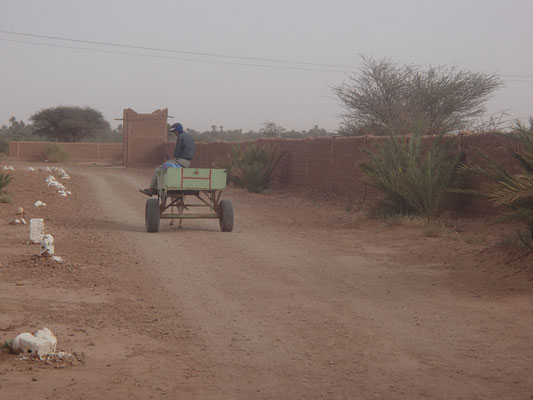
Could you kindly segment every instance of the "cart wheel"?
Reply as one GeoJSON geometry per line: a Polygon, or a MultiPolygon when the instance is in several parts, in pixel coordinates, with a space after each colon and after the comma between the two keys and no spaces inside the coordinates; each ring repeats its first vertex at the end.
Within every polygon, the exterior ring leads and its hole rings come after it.
{"type": "Polygon", "coordinates": [[[220,227],[221,231],[226,232],[232,232],[234,225],[234,216],[232,204],[231,200],[225,199],[220,201],[219,219],[220,227]]]}
{"type": "Polygon", "coordinates": [[[159,230],[160,222],[160,216],[159,203],[158,199],[149,199],[146,201],[145,216],[145,226],[147,232],[156,232],[159,230]]]}

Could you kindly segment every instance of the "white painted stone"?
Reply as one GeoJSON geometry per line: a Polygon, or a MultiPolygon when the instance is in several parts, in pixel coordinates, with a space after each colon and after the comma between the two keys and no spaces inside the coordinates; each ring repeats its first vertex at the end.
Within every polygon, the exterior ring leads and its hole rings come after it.
{"type": "Polygon", "coordinates": [[[59,175],[61,178],[62,179],[70,179],[70,177],[67,172],[62,169],[59,169],[59,175]]]}
{"type": "Polygon", "coordinates": [[[25,337],[29,339],[30,339],[34,336],[30,333],[26,332],[18,335],[14,340],[12,344],[12,348],[15,353],[20,353],[22,350],[20,344],[20,339],[25,337]]]}
{"type": "Polygon", "coordinates": [[[66,190],[66,187],[57,181],[54,176],[50,175],[45,179],[45,180],[48,186],[52,186],[53,187],[58,191],[59,195],[63,197],[67,197],[68,196],[66,195],[71,193],[66,190]]]}
{"type": "Polygon", "coordinates": [[[33,243],[39,243],[43,240],[44,234],[44,219],[40,218],[33,218],[31,219],[30,220],[30,242],[33,243]]]}
{"type": "Polygon", "coordinates": [[[49,340],[41,337],[37,337],[31,334],[26,332],[18,335],[14,340],[12,348],[15,353],[33,354],[39,356],[40,358],[49,354],[54,350],[56,345],[49,340]]]}
{"type": "Polygon", "coordinates": [[[63,261],[63,259],[59,256],[52,256],[52,260],[57,262],[62,263],[63,261]]]}
{"type": "Polygon", "coordinates": [[[41,248],[40,255],[44,257],[53,256],[55,252],[54,245],[54,239],[52,235],[50,234],[45,234],[42,239],[40,245],[41,243],[41,248]]]}
{"type": "Polygon", "coordinates": [[[28,166],[28,171],[32,172],[36,170],[34,168],[30,166],[29,168],[28,166]]]}
{"type": "Polygon", "coordinates": [[[37,337],[45,339],[51,342],[52,344],[52,351],[55,352],[56,347],[57,343],[57,339],[50,329],[49,329],[45,327],[35,333],[35,337],[37,337]]]}
{"type": "Polygon", "coordinates": [[[47,205],[43,202],[39,200],[38,200],[34,203],[34,207],[46,206],[47,205]]]}

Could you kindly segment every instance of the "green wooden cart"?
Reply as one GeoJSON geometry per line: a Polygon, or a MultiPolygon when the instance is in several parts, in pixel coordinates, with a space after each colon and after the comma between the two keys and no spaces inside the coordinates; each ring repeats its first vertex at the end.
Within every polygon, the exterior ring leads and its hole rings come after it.
{"type": "Polygon", "coordinates": [[[158,198],[147,199],[145,213],[145,224],[147,232],[158,232],[161,219],[170,219],[172,224],[175,219],[179,220],[179,227],[182,228],[182,219],[218,219],[221,231],[226,232],[232,232],[234,224],[234,215],[231,199],[221,199],[223,189],[226,187],[226,171],[222,169],[190,168],[169,168],[158,171],[157,180],[158,198]],[[193,203],[189,201],[191,198],[200,200],[193,203]],[[195,213],[191,212],[192,208],[201,211],[195,213]]]}

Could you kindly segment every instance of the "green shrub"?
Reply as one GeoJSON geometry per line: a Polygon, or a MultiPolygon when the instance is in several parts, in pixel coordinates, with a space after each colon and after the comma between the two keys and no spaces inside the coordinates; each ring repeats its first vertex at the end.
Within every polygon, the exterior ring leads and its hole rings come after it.
{"type": "Polygon", "coordinates": [[[1,192],[3,188],[10,184],[11,180],[11,175],[9,174],[0,173],[0,192],[1,192]]]}
{"type": "Polygon", "coordinates": [[[50,143],[46,145],[45,154],[45,159],[51,162],[57,163],[62,162],[67,162],[69,155],[65,149],[58,143],[50,143]]]}
{"type": "Polygon", "coordinates": [[[233,172],[235,165],[236,160],[240,157],[241,148],[237,145],[233,145],[227,159],[217,159],[214,164],[215,168],[225,169],[227,174],[227,183],[233,182],[233,172]]]}
{"type": "Polygon", "coordinates": [[[0,203],[3,203],[12,204],[12,199],[8,192],[1,192],[0,195],[0,203]]]}
{"type": "Polygon", "coordinates": [[[359,165],[368,178],[370,184],[384,192],[386,196],[384,207],[394,211],[399,214],[417,214],[431,221],[438,217],[443,209],[448,190],[456,184],[456,171],[463,157],[463,153],[457,145],[457,139],[453,137],[445,137],[441,134],[435,137],[429,149],[424,152],[422,145],[421,135],[417,134],[405,137],[400,137],[390,134],[382,143],[364,151],[369,160],[359,165]]]}
{"type": "Polygon", "coordinates": [[[11,204],[12,200],[9,194],[8,193],[3,191],[4,188],[8,186],[11,182],[11,178],[10,174],[8,174],[0,173],[0,203],[7,203],[11,204]]]}
{"type": "Polygon", "coordinates": [[[507,210],[494,221],[497,222],[506,222],[511,221],[525,223],[529,230],[529,236],[533,236],[533,118],[529,118],[530,128],[518,123],[513,132],[506,134],[508,140],[507,149],[513,158],[517,160],[523,171],[517,174],[512,174],[484,153],[478,149],[474,149],[486,162],[486,166],[472,165],[462,165],[460,169],[464,172],[488,178],[490,182],[477,191],[470,190],[465,192],[484,196],[496,207],[504,206],[507,210]]]}
{"type": "Polygon", "coordinates": [[[217,163],[217,167],[224,168],[228,171],[229,180],[240,187],[246,188],[249,192],[260,193],[270,186],[272,175],[278,160],[277,155],[273,147],[266,145],[261,146],[256,144],[251,143],[241,147],[237,145],[233,146],[230,152],[229,159],[217,163]]]}
{"type": "Polygon", "coordinates": [[[8,140],[4,138],[0,138],[0,153],[7,154],[9,153],[9,142],[8,140]]]}
{"type": "Polygon", "coordinates": [[[11,353],[13,353],[13,340],[11,339],[9,340],[5,340],[1,346],[3,350],[4,349],[11,353]]]}

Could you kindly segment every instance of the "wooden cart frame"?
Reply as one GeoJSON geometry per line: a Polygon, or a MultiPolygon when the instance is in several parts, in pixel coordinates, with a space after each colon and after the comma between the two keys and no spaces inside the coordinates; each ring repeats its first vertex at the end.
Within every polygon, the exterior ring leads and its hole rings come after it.
{"type": "Polygon", "coordinates": [[[226,185],[226,170],[214,169],[171,168],[158,171],[157,183],[158,199],[148,199],[146,203],[145,218],[145,224],[147,232],[158,232],[161,219],[170,219],[172,224],[175,219],[179,220],[178,228],[181,228],[183,219],[218,219],[221,231],[226,232],[232,232],[234,224],[234,217],[231,199],[221,199],[223,191],[226,185]],[[191,202],[191,197],[200,201],[195,203],[191,202]],[[201,212],[191,212],[197,209],[201,212]]]}

